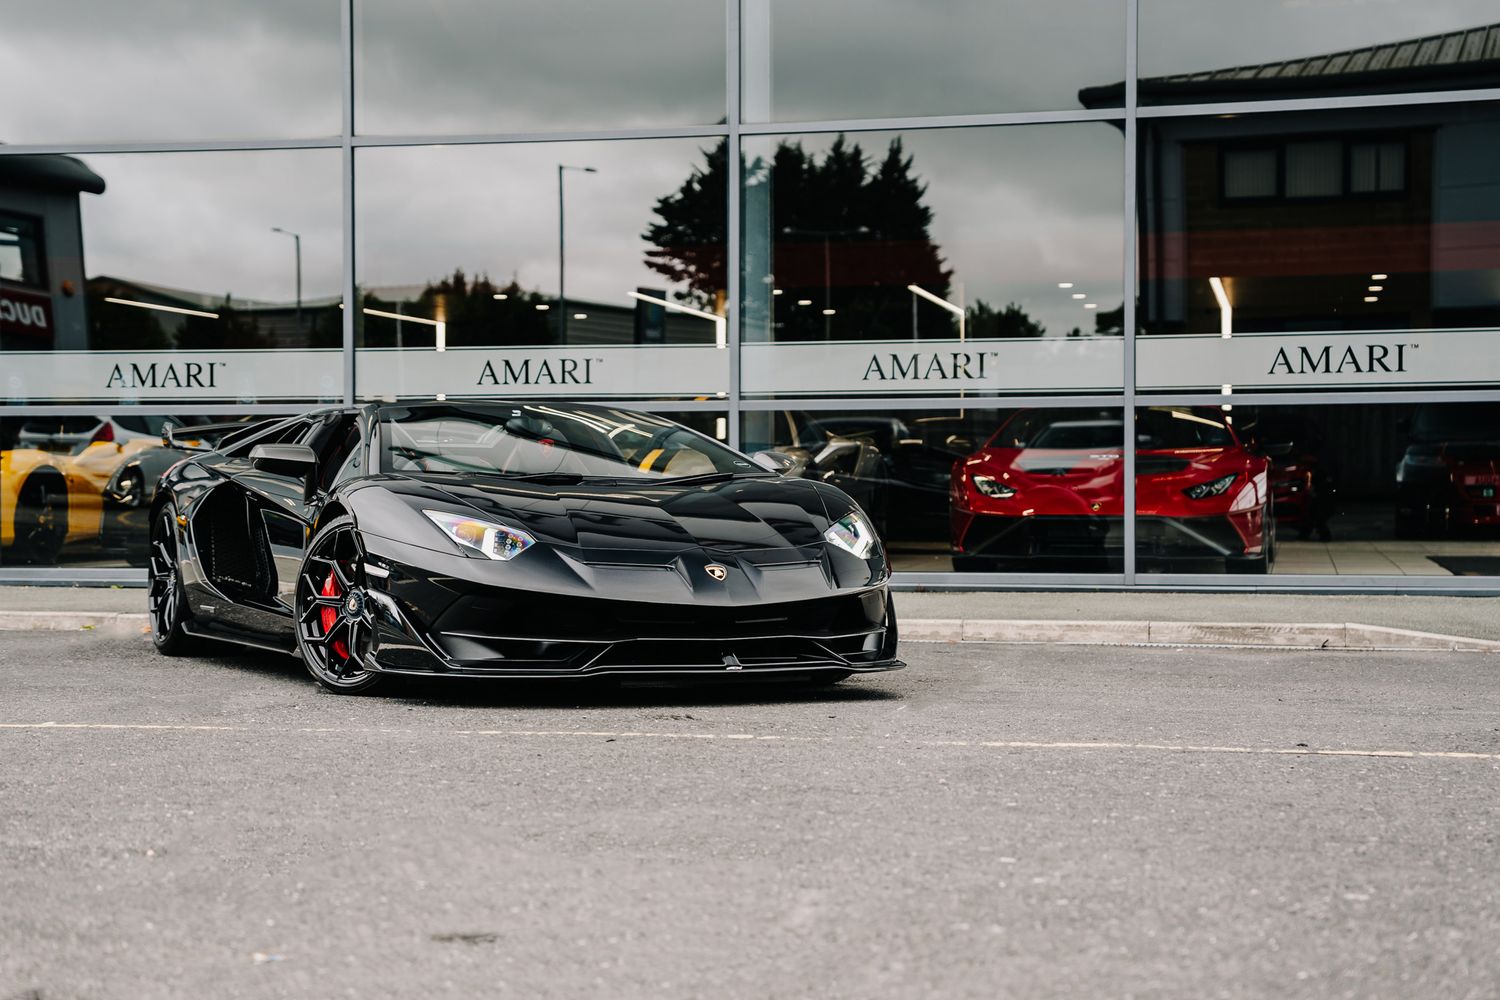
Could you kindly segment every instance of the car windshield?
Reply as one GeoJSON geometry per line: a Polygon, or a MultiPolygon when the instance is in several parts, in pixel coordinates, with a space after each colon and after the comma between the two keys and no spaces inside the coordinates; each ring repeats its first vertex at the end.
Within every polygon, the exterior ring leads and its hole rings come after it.
{"type": "Polygon", "coordinates": [[[1207,415],[1214,412],[1164,407],[1153,407],[1139,411],[1136,427],[1138,449],[1146,450],[1228,448],[1234,445],[1234,439],[1223,420],[1216,416],[1207,415]]]}
{"type": "Polygon", "coordinates": [[[1043,428],[1032,440],[1029,446],[1039,449],[1076,449],[1121,448],[1123,428],[1119,421],[1060,421],[1043,428]]]}
{"type": "Polygon", "coordinates": [[[384,408],[380,412],[382,469],[403,473],[473,473],[514,477],[606,478],[610,479],[679,478],[712,475],[770,475],[744,457],[703,435],[655,415],[603,407],[537,403],[509,405],[447,404],[384,408]]]}

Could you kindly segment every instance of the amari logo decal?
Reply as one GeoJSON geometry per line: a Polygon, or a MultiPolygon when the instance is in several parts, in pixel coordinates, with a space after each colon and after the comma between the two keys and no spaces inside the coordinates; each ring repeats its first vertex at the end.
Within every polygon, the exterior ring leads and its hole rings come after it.
{"type": "Polygon", "coordinates": [[[870,354],[862,380],[867,382],[910,381],[929,381],[948,382],[981,381],[986,377],[986,363],[999,355],[996,351],[972,352],[953,351],[949,352],[892,352],[870,354]]]}
{"type": "Polygon", "coordinates": [[[507,359],[498,361],[486,360],[475,384],[479,386],[500,386],[573,385],[590,386],[594,384],[594,364],[602,362],[603,358],[586,358],[526,358],[517,362],[507,359]]]}
{"type": "Polygon", "coordinates": [[[112,366],[105,389],[157,389],[170,388],[183,389],[192,388],[213,389],[218,388],[217,377],[228,363],[223,361],[205,362],[180,362],[118,363],[112,366]]]}
{"type": "Polygon", "coordinates": [[[1372,344],[1344,347],[1341,353],[1336,353],[1333,345],[1323,345],[1321,349],[1301,346],[1295,348],[1279,347],[1267,375],[1336,375],[1341,374],[1406,373],[1407,352],[1419,345],[1404,343],[1392,345],[1372,344]]]}

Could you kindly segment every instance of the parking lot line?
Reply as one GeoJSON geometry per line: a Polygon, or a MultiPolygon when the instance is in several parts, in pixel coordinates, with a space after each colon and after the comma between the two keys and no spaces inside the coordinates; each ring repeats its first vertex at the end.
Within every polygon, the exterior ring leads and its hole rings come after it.
{"type": "MultiPolygon", "coordinates": [[[[45,722],[0,722],[0,730],[65,731],[225,732],[230,733],[271,732],[321,734],[444,736],[522,738],[580,738],[687,740],[801,743],[852,742],[861,736],[805,736],[772,734],[546,729],[478,729],[450,730],[391,727],[294,727],[153,723],[45,722]]],[[[1341,749],[1337,748],[1177,744],[1118,741],[1031,741],[968,739],[897,739],[872,736],[883,744],[901,743],[914,746],[1024,750],[1157,752],[1162,753],[1351,757],[1372,758],[1478,760],[1500,761],[1500,752],[1402,749],[1341,749]]]]}

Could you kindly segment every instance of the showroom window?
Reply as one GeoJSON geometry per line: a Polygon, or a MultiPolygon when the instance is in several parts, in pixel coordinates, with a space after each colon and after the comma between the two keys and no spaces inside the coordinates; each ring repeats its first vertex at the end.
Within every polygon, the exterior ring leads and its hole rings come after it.
{"type": "Polygon", "coordinates": [[[998,395],[1050,390],[1084,392],[1119,391],[1122,354],[1123,195],[1118,170],[1122,150],[1119,131],[1105,122],[925,132],[758,136],[744,141],[743,235],[744,249],[743,391],[749,395],[998,395]]]}
{"type": "Polygon", "coordinates": [[[0,92],[28,95],[0,112],[0,579],[138,579],[140,510],[163,463],[257,423],[326,407],[421,399],[589,400],[668,415],[742,451],[786,451],[800,475],[838,484],[880,520],[900,582],[925,585],[1240,586],[1495,587],[1500,579],[1490,477],[1500,383],[1500,25],[1492,0],[1069,0],[840,5],[818,0],[647,0],[634,4],[365,0],[226,0],[202,6],[23,0],[7,6],[0,92]]]}

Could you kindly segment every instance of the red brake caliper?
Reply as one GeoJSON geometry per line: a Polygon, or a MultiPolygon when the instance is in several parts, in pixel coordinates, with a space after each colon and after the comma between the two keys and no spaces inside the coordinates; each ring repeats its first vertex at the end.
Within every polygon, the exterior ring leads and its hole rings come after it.
{"type": "MultiPolygon", "coordinates": [[[[338,619],[338,608],[326,606],[321,609],[320,618],[325,636],[333,629],[338,619]]],[[[342,591],[332,570],[331,569],[321,589],[321,596],[328,597],[342,597],[342,591]]],[[[333,645],[334,655],[341,659],[348,659],[349,653],[347,645],[343,639],[335,639],[333,645]]]]}

